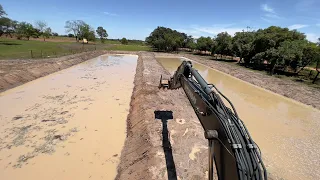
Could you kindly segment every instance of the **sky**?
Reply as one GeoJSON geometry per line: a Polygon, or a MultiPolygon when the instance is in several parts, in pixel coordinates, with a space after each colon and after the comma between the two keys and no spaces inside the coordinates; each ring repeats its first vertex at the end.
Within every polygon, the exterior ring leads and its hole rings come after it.
{"type": "Polygon", "coordinates": [[[109,35],[108,38],[125,38],[143,40],[158,26],[162,26],[169,27],[196,37],[209,36],[213,37],[220,32],[227,32],[232,35],[238,31],[246,30],[249,27],[254,30],[261,28],[265,28],[273,25],[295,29],[306,34],[308,40],[315,42],[320,35],[320,0],[269,0],[265,1],[261,0],[200,0],[196,1],[192,0],[89,0],[53,0],[49,1],[39,0],[1,0],[1,4],[11,19],[33,23],[38,20],[42,20],[46,21],[53,31],[62,34],[67,34],[64,27],[66,20],[82,20],[96,29],[99,26],[105,27],[109,35]]]}

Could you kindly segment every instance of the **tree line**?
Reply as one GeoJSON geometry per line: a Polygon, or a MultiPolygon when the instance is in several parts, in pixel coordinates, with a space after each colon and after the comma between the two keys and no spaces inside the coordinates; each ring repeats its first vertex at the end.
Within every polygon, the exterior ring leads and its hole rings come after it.
{"type": "MultiPolygon", "coordinates": [[[[26,22],[19,22],[15,20],[10,19],[7,15],[7,14],[3,8],[0,3],[0,36],[4,35],[8,37],[9,35],[11,38],[14,36],[18,39],[26,38],[29,41],[30,37],[37,38],[42,37],[44,41],[51,36],[58,36],[58,33],[52,32],[52,30],[45,21],[37,21],[33,24],[26,22]]],[[[95,41],[96,37],[95,32],[103,43],[108,36],[107,31],[103,27],[99,26],[95,31],[90,25],[85,22],[81,20],[70,20],[65,22],[65,28],[68,33],[67,37],[75,37],[76,41],[78,41],[82,39],[86,39],[90,41],[95,41]]]]}
{"type": "Polygon", "coordinates": [[[319,43],[313,43],[307,40],[304,34],[296,30],[292,30],[275,26],[271,26],[264,29],[260,29],[256,31],[249,30],[245,31],[237,32],[232,36],[226,32],[222,32],[213,37],[201,37],[197,39],[184,33],[164,27],[158,27],[146,38],[146,42],[156,50],[169,52],[176,51],[180,48],[186,48],[199,51],[209,51],[213,54],[217,54],[231,56],[236,56],[240,58],[239,63],[243,64],[247,67],[251,67],[259,69],[267,68],[270,72],[270,74],[274,74],[275,70],[285,72],[292,72],[295,74],[299,73],[303,68],[312,63],[320,63],[320,37],[319,39],[319,43]]]}

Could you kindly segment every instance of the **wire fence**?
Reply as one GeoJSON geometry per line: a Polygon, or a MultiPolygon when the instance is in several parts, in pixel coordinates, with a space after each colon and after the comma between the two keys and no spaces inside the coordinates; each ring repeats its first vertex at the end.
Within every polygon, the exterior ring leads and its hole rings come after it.
{"type": "Polygon", "coordinates": [[[58,57],[67,55],[74,54],[91,51],[97,50],[97,48],[95,45],[94,47],[76,48],[62,49],[57,51],[53,50],[30,50],[29,55],[30,58],[47,58],[58,57]]]}
{"type": "Polygon", "coordinates": [[[50,58],[54,58],[63,56],[68,55],[75,54],[79,53],[92,51],[101,49],[101,48],[94,45],[92,45],[90,46],[64,47],[59,48],[35,49],[26,50],[18,52],[7,53],[4,55],[3,56],[0,52],[0,58],[3,59],[35,59],[50,58]]]}

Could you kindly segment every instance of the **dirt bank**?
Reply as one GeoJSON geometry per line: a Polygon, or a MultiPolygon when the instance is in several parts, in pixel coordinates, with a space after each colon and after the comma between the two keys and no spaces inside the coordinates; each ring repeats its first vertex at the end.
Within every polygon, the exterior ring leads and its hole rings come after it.
{"type": "Polygon", "coordinates": [[[207,168],[207,143],[204,137],[202,128],[182,89],[171,91],[158,90],[159,78],[161,74],[168,77],[169,74],[156,60],[153,53],[140,53],[139,57],[135,80],[135,87],[132,95],[131,106],[127,121],[127,138],[121,156],[121,161],[118,168],[118,175],[116,179],[195,179],[205,179],[207,168]],[[165,111],[173,111],[173,117],[166,120],[155,119],[155,111],[158,117],[165,111]]]}
{"type": "Polygon", "coordinates": [[[320,90],[300,83],[285,79],[281,79],[257,72],[232,64],[211,60],[205,57],[187,54],[176,54],[156,53],[157,55],[162,56],[168,56],[185,57],[196,61],[223,72],[250,83],[266,89],[276,93],[295,100],[318,109],[320,109],[320,90]]]}
{"type": "Polygon", "coordinates": [[[130,52],[120,51],[122,52],[114,51],[93,51],[89,52],[86,52],[73,55],[64,56],[64,57],[46,59],[42,59],[12,60],[0,60],[0,93],[6,90],[36,79],[47,75],[60,70],[67,68],[85,61],[96,57],[103,54],[136,54],[130,52]]]}
{"type": "Polygon", "coordinates": [[[105,53],[102,51],[94,51],[92,52],[88,52],[56,58],[49,59],[25,60],[0,60],[0,92],[4,91],[22,84],[47,75],[60,70],[67,68],[98,56],[105,53]]]}

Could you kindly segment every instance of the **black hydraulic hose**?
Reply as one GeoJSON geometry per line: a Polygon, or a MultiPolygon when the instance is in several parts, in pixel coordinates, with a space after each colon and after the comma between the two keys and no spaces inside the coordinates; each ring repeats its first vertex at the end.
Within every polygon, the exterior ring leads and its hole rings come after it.
{"type": "Polygon", "coordinates": [[[217,89],[219,88],[216,88],[217,87],[213,84],[208,84],[211,85],[212,85],[213,89],[214,87],[215,89],[220,95],[226,99],[231,106],[234,112],[235,116],[239,119],[238,113],[237,112],[234,106],[230,100],[221,92],[217,89]]]}
{"type": "MultiPolygon", "coordinates": [[[[261,152],[259,148],[252,139],[247,129],[239,117],[235,108],[231,101],[221,92],[217,88],[214,84],[208,84],[196,70],[192,68],[191,63],[186,65],[190,71],[190,76],[186,77],[190,80],[190,83],[196,86],[200,90],[204,92],[216,103],[214,104],[208,101],[206,103],[210,106],[212,111],[218,118],[222,126],[225,131],[227,137],[232,148],[233,153],[232,157],[235,158],[236,163],[238,170],[239,180],[245,180],[250,179],[254,180],[267,179],[267,175],[266,170],[261,158],[261,152]],[[219,95],[221,95],[231,105],[232,111],[230,108],[226,107],[219,95]],[[210,85],[215,89],[217,93],[214,92],[209,86],[210,85]],[[261,173],[263,169],[264,179],[261,173]],[[193,76],[195,79],[194,81],[193,76]]],[[[224,142],[219,141],[229,154],[230,152],[228,149],[223,143],[224,142]]],[[[202,93],[199,93],[204,100],[208,98],[202,93]]]]}
{"type": "MultiPolygon", "coordinates": [[[[239,166],[246,166],[245,170],[246,169],[250,171],[251,172],[242,172],[247,174],[243,177],[246,179],[249,178],[253,178],[252,176],[256,177],[256,178],[260,179],[258,174],[260,174],[259,164],[261,164],[257,161],[256,156],[259,154],[255,154],[250,148],[249,152],[244,152],[240,150],[240,152],[236,152],[237,156],[239,155],[239,160],[237,157],[237,161],[240,162],[239,166]],[[245,159],[249,160],[247,161],[243,160],[245,159]],[[259,171],[257,173],[256,169],[257,170],[259,171]]],[[[243,131],[249,132],[246,130],[248,129],[243,129],[244,125],[238,125],[241,123],[237,122],[240,118],[232,118],[232,114],[230,111],[231,114],[227,113],[226,114],[228,119],[232,119],[237,126],[239,132],[235,132],[231,126],[232,131],[229,133],[234,134],[237,143],[238,142],[240,141],[243,148],[247,148],[246,144],[250,143],[246,137],[248,133],[244,133],[243,131]],[[241,133],[242,138],[240,138],[237,134],[241,133]],[[244,141],[242,140],[240,139],[244,139],[244,141]]],[[[212,85],[217,91],[220,94],[229,102],[233,109],[236,115],[236,111],[233,105],[230,100],[226,97],[213,85],[212,85]]],[[[226,112],[226,108],[224,104],[218,96],[217,96],[216,100],[217,99],[224,112],[226,112]]],[[[259,160],[261,162],[260,157],[259,160]]],[[[229,138],[232,139],[233,141],[233,138],[229,138]]],[[[243,169],[245,168],[240,168],[243,169]]]]}
{"type": "MultiPolygon", "coordinates": [[[[258,150],[254,148],[250,148],[250,152],[251,158],[252,159],[255,161],[256,166],[262,165],[261,166],[263,167],[264,173],[264,179],[267,179],[265,168],[263,163],[262,162],[260,155],[258,154],[261,154],[256,151],[258,150]],[[257,161],[257,157],[258,159],[260,161],[257,161]]],[[[259,148],[252,140],[249,133],[248,133],[244,134],[244,138],[245,136],[245,135],[249,137],[249,139],[245,138],[247,140],[252,142],[247,143],[250,144],[254,145],[253,144],[259,149],[259,148]]],[[[242,123],[240,119],[239,121],[235,121],[236,125],[240,128],[239,129],[242,127],[244,128],[246,132],[248,132],[245,126],[239,124],[242,123]]],[[[261,172],[260,168],[258,167],[253,168],[258,170],[258,174],[262,173],[261,172]]]]}

